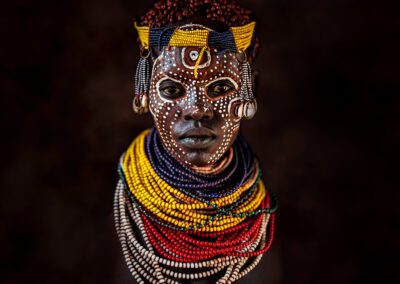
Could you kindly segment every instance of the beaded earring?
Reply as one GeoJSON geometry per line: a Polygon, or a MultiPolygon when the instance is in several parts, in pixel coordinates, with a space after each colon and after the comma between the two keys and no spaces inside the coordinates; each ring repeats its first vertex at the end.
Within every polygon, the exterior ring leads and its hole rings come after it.
{"type": "Polygon", "coordinates": [[[133,102],[133,108],[136,113],[141,114],[149,112],[148,103],[148,92],[149,84],[151,76],[149,58],[151,51],[143,48],[140,53],[141,58],[140,58],[136,69],[135,80],[135,96],[133,102]]]}
{"type": "Polygon", "coordinates": [[[251,119],[255,114],[257,110],[257,103],[253,93],[252,86],[251,73],[251,69],[250,65],[248,61],[246,52],[242,52],[237,54],[237,58],[239,62],[240,66],[241,74],[242,78],[241,79],[241,83],[240,94],[242,98],[242,101],[236,105],[235,113],[238,118],[242,118],[243,117],[247,119],[251,119]]]}

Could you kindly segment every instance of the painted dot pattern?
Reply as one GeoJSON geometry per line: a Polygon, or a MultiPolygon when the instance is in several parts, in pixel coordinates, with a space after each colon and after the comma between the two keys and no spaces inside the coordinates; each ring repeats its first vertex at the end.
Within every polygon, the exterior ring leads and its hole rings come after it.
{"type": "MultiPolygon", "coordinates": [[[[153,116],[158,133],[164,145],[175,158],[188,166],[192,166],[186,157],[189,153],[179,146],[173,135],[173,129],[185,113],[196,110],[212,113],[212,118],[219,121],[219,132],[217,145],[208,153],[207,164],[211,164],[217,161],[227,151],[234,141],[240,125],[240,120],[234,114],[234,103],[240,99],[239,91],[241,82],[241,74],[236,54],[229,51],[223,51],[213,48],[206,49],[198,67],[198,75],[196,79],[193,70],[197,59],[202,48],[190,47],[165,47],[154,63],[149,92],[150,110],[153,116]],[[168,99],[162,96],[159,89],[160,83],[165,80],[171,80],[180,84],[185,91],[184,95],[176,99],[168,99]],[[229,80],[236,88],[226,94],[213,98],[207,94],[207,86],[219,80],[229,80]]],[[[192,26],[187,28],[194,29],[192,26]]]]}

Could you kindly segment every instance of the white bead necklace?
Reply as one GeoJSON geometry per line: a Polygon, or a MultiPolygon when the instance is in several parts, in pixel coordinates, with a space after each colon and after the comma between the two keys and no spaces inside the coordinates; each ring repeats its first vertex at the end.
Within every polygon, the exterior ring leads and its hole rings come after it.
{"type": "MultiPolygon", "coordinates": [[[[116,229],[119,237],[126,262],[131,273],[138,283],[145,283],[144,279],[151,283],[167,283],[176,284],[178,279],[196,279],[205,278],[215,274],[221,270],[226,269],[225,273],[217,283],[231,283],[241,278],[251,271],[261,260],[262,254],[257,256],[249,263],[245,269],[241,268],[251,259],[247,257],[225,256],[210,260],[198,262],[183,263],[169,260],[156,255],[154,250],[148,237],[141,217],[138,208],[131,203],[127,195],[125,186],[121,180],[118,183],[114,200],[114,212],[116,229]],[[184,273],[175,271],[167,268],[167,267],[192,270],[201,269],[201,272],[191,273],[184,273]],[[135,236],[134,225],[138,228],[145,244],[146,248],[139,242],[135,236]],[[211,268],[205,271],[204,268],[211,268]]],[[[250,252],[255,251],[259,246],[262,250],[266,245],[267,241],[267,226],[270,218],[270,214],[265,214],[262,219],[261,228],[255,240],[247,247],[241,250],[241,252],[250,252]]]]}

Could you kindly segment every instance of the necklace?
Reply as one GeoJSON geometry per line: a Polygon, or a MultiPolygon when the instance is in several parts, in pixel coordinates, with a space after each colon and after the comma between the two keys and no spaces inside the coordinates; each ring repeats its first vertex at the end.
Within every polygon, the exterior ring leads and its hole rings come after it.
{"type": "Polygon", "coordinates": [[[229,195],[244,183],[253,173],[255,160],[254,155],[248,145],[241,136],[238,137],[230,151],[233,155],[231,163],[227,165],[227,169],[219,174],[209,175],[197,172],[176,161],[172,156],[165,148],[158,137],[154,127],[150,132],[146,142],[146,152],[151,165],[156,173],[169,184],[172,186],[195,192],[197,195],[212,198],[229,195]],[[240,175],[233,174],[240,172],[240,175]]]}
{"type": "Polygon", "coordinates": [[[196,279],[208,277],[223,270],[224,274],[217,283],[230,283],[244,276],[256,266],[272,243],[274,230],[274,213],[277,207],[276,196],[266,188],[260,178],[261,174],[258,164],[245,149],[247,144],[243,141],[233,145],[231,163],[221,166],[222,172],[212,175],[202,173],[183,167],[171,158],[162,147],[150,147],[149,140],[158,143],[154,132],[146,131],[139,135],[121,158],[119,170],[120,178],[115,195],[114,207],[115,223],[125,259],[132,274],[139,283],[145,283],[144,279],[152,283],[178,283],[179,279],[196,279]],[[184,186],[176,188],[171,185],[173,175],[169,175],[168,182],[157,174],[162,166],[157,167],[154,162],[156,158],[174,166],[175,171],[185,173],[178,176],[184,186]],[[206,180],[205,187],[213,195],[211,184],[224,185],[236,190],[230,193],[208,197],[200,194],[202,186],[187,186],[199,184],[199,179],[206,180]],[[246,174],[237,185],[237,179],[229,181],[226,176],[237,176],[238,169],[246,174]],[[136,236],[138,231],[142,237],[144,242],[140,242],[136,236]],[[181,269],[189,269],[191,273],[183,273],[181,269]],[[236,155],[242,151],[242,156],[236,155]]]}

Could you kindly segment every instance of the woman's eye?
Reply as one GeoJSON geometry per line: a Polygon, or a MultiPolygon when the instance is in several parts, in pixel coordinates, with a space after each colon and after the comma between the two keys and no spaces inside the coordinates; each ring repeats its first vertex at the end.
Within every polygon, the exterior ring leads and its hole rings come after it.
{"type": "Polygon", "coordinates": [[[163,91],[169,95],[179,95],[181,91],[179,88],[175,87],[168,87],[166,88],[165,88],[161,91],[163,91]]]}
{"type": "Polygon", "coordinates": [[[222,84],[214,86],[213,90],[212,91],[216,93],[222,94],[227,92],[231,90],[231,87],[227,85],[222,84]]]}
{"type": "Polygon", "coordinates": [[[221,80],[223,81],[216,82],[210,85],[207,89],[207,94],[211,97],[216,97],[224,95],[229,93],[234,90],[235,90],[235,88],[232,82],[228,80],[221,80]]]}
{"type": "Polygon", "coordinates": [[[162,82],[159,87],[160,93],[163,96],[169,99],[174,99],[179,97],[183,95],[185,91],[182,85],[177,82],[169,80],[166,80],[162,82]]]}

